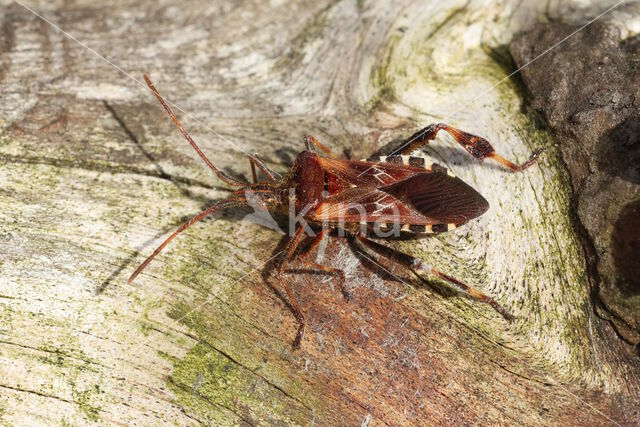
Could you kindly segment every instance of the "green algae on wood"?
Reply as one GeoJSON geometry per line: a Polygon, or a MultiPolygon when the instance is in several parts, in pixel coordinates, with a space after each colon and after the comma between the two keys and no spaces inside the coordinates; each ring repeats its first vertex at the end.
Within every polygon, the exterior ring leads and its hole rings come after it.
{"type": "Polygon", "coordinates": [[[203,344],[198,344],[176,366],[169,379],[178,395],[195,406],[205,404],[226,409],[242,421],[254,425],[278,425],[305,424],[310,418],[310,411],[294,401],[260,377],[227,356],[203,344]]]}

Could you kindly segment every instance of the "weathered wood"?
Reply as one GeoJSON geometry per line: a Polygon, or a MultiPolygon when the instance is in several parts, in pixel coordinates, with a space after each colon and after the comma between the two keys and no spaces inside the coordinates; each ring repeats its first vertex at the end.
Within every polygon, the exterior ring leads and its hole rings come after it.
{"type": "Polygon", "coordinates": [[[424,151],[479,190],[492,204],[486,215],[462,228],[434,238],[393,244],[494,296],[518,317],[510,325],[490,308],[455,295],[433,279],[427,287],[399,267],[385,275],[356,256],[346,242],[333,240],[322,250],[328,263],[345,269],[353,298],[346,303],[332,281],[317,276],[291,276],[292,286],[309,322],[308,334],[299,352],[291,349],[296,324],[265,264],[281,250],[279,234],[243,219],[250,211],[228,212],[197,225],[180,237],[130,287],[125,279],[168,233],[215,200],[228,195],[174,128],[149,91],[14,2],[2,1],[0,94],[0,416],[4,423],[114,423],[310,425],[511,424],[608,424],[637,422],[638,374],[619,355],[626,350],[608,324],[595,317],[589,299],[584,258],[571,221],[567,177],[557,151],[548,135],[522,112],[518,86],[510,80],[493,89],[510,71],[505,47],[513,34],[559,6],[505,1],[403,2],[220,2],[205,4],[143,1],[104,5],[88,2],[43,2],[28,5],[138,80],[147,72],[164,95],[188,113],[183,122],[213,161],[231,173],[249,175],[247,152],[258,152],[280,175],[303,146],[302,135],[312,133],[336,152],[361,157],[433,121],[445,121],[488,138],[503,155],[522,162],[535,148],[548,147],[538,166],[518,175],[473,160],[444,136],[424,151]]]}
{"type": "MultiPolygon", "coordinates": [[[[632,347],[640,344],[640,222],[640,116],[637,111],[640,106],[640,71],[636,66],[640,36],[619,31],[621,26],[605,21],[594,23],[573,37],[572,42],[557,47],[551,55],[542,58],[522,71],[521,75],[530,96],[531,104],[545,119],[552,131],[568,170],[572,189],[577,223],[586,250],[592,285],[600,316],[610,320],[621,337],[632,347]],[[568,74],[555,64],[573,63],[572,73],[568,74]]],[[[523,65],[537,55],[534,46],[551,45],[579,27],[561,23],[549,23],[538,25],[517,37],[509,46],[516,62],[523,65]]],[[[640,2],[626,6],[624,11],[640,15],[640,2]]],[[[640,359],[636,355],[630,359],[630,363],[640,363],[640,359]]]]}

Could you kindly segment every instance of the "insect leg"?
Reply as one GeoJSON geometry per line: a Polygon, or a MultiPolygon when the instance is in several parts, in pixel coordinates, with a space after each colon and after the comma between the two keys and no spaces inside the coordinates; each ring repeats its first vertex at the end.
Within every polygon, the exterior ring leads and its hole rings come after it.
{"type": "Polygon", "coordinates": [[[299,259],[306,259],[306,258],[309,254],[311,252],[316,248],[317,248],[324,238],[329,234],[330,230],[325,228],[323,228],[316,236],[313,241],[309,244],[309,246],[302,251],[299,256],[299,259]]]}
{"type": "Polygon", "coordinates": [[[276,182],[275,178],[271,172],[266,166],[262,160],[255,154],[249,154],[249,158],[251,166],[253,181],[253,183],[257,183],[256,167],[265,174],[270,182],[276,182]]]}
{"type": "Polygon", "coordinates": [[[304,227],[299,227],[287,246],[284,257],[277,271],[277,276],[280,283],[284,289],[289,299],[292,310],[299,324],[298,330],[293,344],[293,348],[299,348],[305,329],[305,319],[293,294],[282,277],[282,273],[284,272],[286,263],[291,259],[302,239],[304,235],[304,227]]]}
{"type": "Polygon", "coordinates": [[[298,260],[304,265],[316,271],[320,271],[334,275],[338,278],[341,290],[345,299],[349,302],[350,295],[345,286],[346,278],[343,270],[320,264],[316,262],[308,260],[307,257],[311,251],[312,251],[319,245],[326,235],[328,235],[330,230],[323,228],[318,234],[307,248],[299,255],[298,260]]]}
{"type": "Polygon", "coordinates": [[[472,298],[485,303],[492,307],[506,319],[510,321],[514,319],[512,315],[494,299],[480,291],[473,288],[454,278],[435,269],[430,265],[419,259],[368,239],[365,235],[358,234],[357,237],[359,241],[379,254],[396,262],[406,267],[410,270],[417,276],[422,279],[421,274],[432,274],[446,281],[458,291],[472,298]]]}
{"type": "Polygon", "coordinates": [[[304,259],[300,259],[301,264],[311,270],[309,271],[317,271],[324,272],[328,274],[335,275],[338,279],[341,290],[344,297],[346,301],[350,300],[351,296],[345,286],[345,282],[346,280],[344,271],[333,267],[320,264],[316,262],[304,259]]]}
{"type": "Polygon", "coordinates": [[[314,151],[313,148],[314,146],[325,152],[328,156],[334,159],[338,158],[333,152],[321,143],[314,137],[312,135],[309,135],[305,136],[305,142],[306,146],[309,151],[314,151]]]}
{"type": "Polygon", "coordinates": [[[463,131],[443,123],[436,123],[428,126],[415,133],[400,144],[400,146],[392,153],[408,154],[413,152],[435,138],[436,134],[441,130],[444,130],[454,137],[457,142],[461,145],[474,157],[479,160],[490,158],[502,164],[514,172],[518,172],[523,170],[534,164],[544,149],[537,150],[528,160],[521,164],[517,165],[497,154],[491,144],[485,139],[463,131]]]}
{"type": "Polygon", "coordinates": [[[245,206],[247,203],[245,198],[228,198],[220,201],[211,206],[182,225],[159,246],[154,251],[133,273],[128,280],[129,285],[158,254],[161,250],[179,234],[187,228],[215,211],[231,207],[241,206],[245,206]]]}

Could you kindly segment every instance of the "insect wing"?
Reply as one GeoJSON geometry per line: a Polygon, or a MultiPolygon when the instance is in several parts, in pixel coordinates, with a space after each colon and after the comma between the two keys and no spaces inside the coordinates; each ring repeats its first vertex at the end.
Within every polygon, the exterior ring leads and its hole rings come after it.
{"type": "Polygon", "coordinates": [[[380,188],[425,172],[424,168],[402,164],[378,162],[342,160],[321,157],[319,160],[323,169],[329,173],[334,174],[346,182],[359,187],[369,187],[380,188]]]}
{"type": "Polygon", "coordinates": [[[398,200],[403,204],[413,209],[426,217],[431,219],[433,223],[451,223],[459,225],[479,216],[486,212],[489,207],[488,201],[474,189],[459,178],[450,176],[445,173],[434,172],[418,174],[380,189],[398,200]]]}
{"type": "Polygon", "coordinates": [[[488,203],[478,192],[458,178],[442,173],[424,172],[380,188],[354,186],[334,195],[327,197],[314,212],[311,219],[317,221],[340,222],[371,222],[425,225],[434,224],[450,224],[460,225],[483,214],[489,207],[488,203]]]}
{"type": "Polygon", "coordinates": [[[391,223],[403,223],[427,224],[431,221],[415,210],[401,202],[393,196],[380,190],[373,188],[352,187],[323,200],[314,212],[310,219],[315,221],[335,223],[339,222],[352,223],[372,222],[391,223]]]}

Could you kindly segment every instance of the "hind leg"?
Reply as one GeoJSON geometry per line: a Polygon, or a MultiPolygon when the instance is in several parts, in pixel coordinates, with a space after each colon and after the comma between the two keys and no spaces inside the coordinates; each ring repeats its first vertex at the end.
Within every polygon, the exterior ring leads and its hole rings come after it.
{"type": "Polygon", "coordinates": [[[360,242],[380,255],[406,267],[410,270],[417,276],[421,278],[421,274],[432,274],[446,281],[458,291],[474,299],[487,304],[493,308],[505,318],[510,321],[514,319],[512,315],[494,299],[480,291],[473,288],[454,278],[435,269],[421,260],[386,246],[380,244],[369,239],[365,235],[358,234],[356,236],[360,242]]]}
{"type": "Polygon", "coordinates": [[[515,164],[496,153],[495,150],[487,140],[481,137],[473,135],[443,123],[432,124],[418,131],[401,143],[397,149],[393,150],[392,154],[410,154],[434,139],[440,130],[444,130],[450,134],[459,144],[475,158],[479,160],[490,158],[502,164],[514,172],[518,172],[523,170],[534,164],[541,153],[543,149],[537,151],[525,162],[520,165],[515,164]]]}

